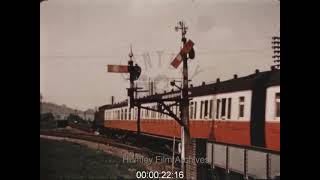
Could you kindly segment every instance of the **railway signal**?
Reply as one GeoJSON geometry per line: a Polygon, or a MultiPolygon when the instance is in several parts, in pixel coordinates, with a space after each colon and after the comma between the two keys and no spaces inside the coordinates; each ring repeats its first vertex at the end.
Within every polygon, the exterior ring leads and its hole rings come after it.
{"type": "Polygon", "coordinates": [[[195,55],[194,50],[193,48],[194,44],[191,40],[188,40],[184,45],[183,47],[178,54],[171,63],[171,64],[174,68],[178,68],[178,67],[181,63],[183,61],[183,57],[189,54],[189,58],[193,58],[192,59],[196,56],[193,55],[195,55]]]}
{"type": "Polygon", "coordinates": [[[133,63],[132,57],[133,57],[132,49],[130,46],[130,51],[129,55],[130,59],[128,62],[128,65],[108,65],[108,72],[117,73],[129,73],[130,77],[129,79],[130,81],[130,88],[126,89],[128,90],[127,96],[128,94],[129,100],[129,107],[132,108],[134,107],[134,92],[137,91],[137,88],[134,88],[134,81],[138,80],[141,74],[141,67],[136,64],[134,66],[133,63]]]}
{"type": "Polygon", "coordinates": [[[119,73],[127,73],[129,72],[128,67],[127,65],[110,65],[106,66],[108,67],[108,72],[119,73]]]}
{"type": "MultiPolygon", "coordinates": [[[[186,27],[183,21],[181,21],[177,24],[179,25],[175,27],[176,32],[177,31],[181,30],[181,36],[182,36],[181,40],[183,44],[183,47],[177,57],[172,61],[171,65],[175,67],[176,68],[181,64],[179,63],[183,62],[183,70],[182,75],[183,73],[182,90],[182,97],[180,105],[180,112],[181,120],[183,125],[181,128],[181,141],[182,145],[181,160],[182,160],[181,165],[181,170],[183,171],[187,179],[186,160],[185,162],[186,156],[190,155],[189,154],[189,150],[193,148],[192,147],[189,129],[189,105],[188,80],[189,82],[188,75],[188,56],[187,56],[189,53],[189,58],[192,59],[195,57],[195,53],[193,48],[194,44],[191,40],[187,40],[185,36],[187,32],[188,27],[186,27]]],[[[174,83],[171,84],[174,85],[174,83]]]]}
{"type": "Polygon", "coordinates": [[[128,70],[130,74],[130,81],[133,81],[138,80],[138,79],[141,74],[141,70],[140,65],[139,67],[136,63],[135,66],[131,65],[128,66],[128,70]]]}
{"type": "MultiPolygon", "coordinates": [[[[125,67],[120,65],[116,66],[110,66],[110,72],[125,73],[130,73],[130,88],[128,88],[129,103],[129,107],[132,108],[136,106],[138,110],[137,127],[138,135],[140,132],[140,108],[158,112],[167,115],[171,117],[177,121],[181,127],[181,140],[182,144],[181,155],[181,169],[187,177],[186,170],[186,155],[190,156],[188,151],[192,149],[192,146],[189,129],[189,106],[188,67],[188,59],[194,59],[195,55],[194,48],[193,50],[194,43],[190,40],[187,41],[185,35],[188,29],[181,20],[176,28],[175,26],[176,31],[181,30],[183,46],[176,58],[171,62],[171,65],[176,68],[183,62],[183,69],[182,74],[183,76],[182,87],[178,89],[181,90],[181,96],[165,98],[158,97],[134,99],[134,93],[141,92],[145,91],[138,91],[138,87],[134,88],[134,81],[138,79],[141,73],[141,68],[137,64],[133,66],[132,56],[133,58],[132,48],[129,54],[130,59],[128,62],[128,66],[125,67]],[[179,106],[180,112],[180,119],[172,110],[172,106],[179,106]],[[145,107],[141,105],[145,103],[157,103],[157,106],[155,108],[145,107]],[[175,102],[168,105],[163,102],[175,102]]],[[[171,82],[171,85],[175,85],[175,82],[171,82]]]]}

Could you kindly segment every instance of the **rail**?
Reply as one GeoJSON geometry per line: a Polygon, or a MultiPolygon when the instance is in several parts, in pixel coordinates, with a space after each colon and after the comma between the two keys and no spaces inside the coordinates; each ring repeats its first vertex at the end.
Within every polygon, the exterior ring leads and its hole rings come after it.
{"type": "Polygon", "coordinates": [[[60,137],[64,137],[77,139],[89,141],[98,143],[102,144],[111,145],[115,147],[126,149],[131,151],[135,153],[138,153],[146,155],[150,157],[153,156],[168,156],[167,154],[163,154],[158,152],[154,152],[147,149],[143,149],[138,147],[132,146],[118,142],[115,140],[107,138],[103,136],[96,135],[85,133],[62,132],[60,131],[50,131],[40,130],[40,134],[43,135],[60,137]]]}

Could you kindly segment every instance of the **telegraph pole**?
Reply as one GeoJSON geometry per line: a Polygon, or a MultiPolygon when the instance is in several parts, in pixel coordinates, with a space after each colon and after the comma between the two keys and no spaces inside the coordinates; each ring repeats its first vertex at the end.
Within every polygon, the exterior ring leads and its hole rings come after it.
{"type": "Polygon", "coordinates": [[[272,36],[272,41],[273,39],[272,44],[273,44],[272,49],[274,49],[274,56],[271,57],[275,59],[274,61],[275,65],[272,67],[278,68],[276,69],[280,69],[280,36],[274,36],[273,38],[272,36]]]}
{"type": "MultiPolygon", "coordinates": [[[[189,105],[188,84],[188,64],[187,62],[188,58],[186,54],[182,54],[183,68],[183,73],[182,71],[183,76],[182,87],[182,98],[180,108],[180,112],[181,120],[184,124],[185,125],[181,127],[181,141],[182,145],[181,158],[181,169],[183,172],[185,177],[186,175],[186,164],[185,160],[188,150],[190,149],[191,141],[189,129],[189,105]]],[[[179,25],[175,27],[176,32],[177,31],[181,30],[181,36],[182,36],[181,40],[184,46],[186,44],[186,40],[187,40],[185,36],[187,32],[188,27],[185,26],[184,22],[181,21],[177,24],[179,25]]]]}

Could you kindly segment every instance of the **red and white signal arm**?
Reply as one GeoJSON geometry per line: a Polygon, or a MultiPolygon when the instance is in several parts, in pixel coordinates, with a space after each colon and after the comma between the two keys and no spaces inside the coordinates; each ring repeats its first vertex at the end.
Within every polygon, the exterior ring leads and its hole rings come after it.
{"type": "Polygon", "coordinates": [[[185,54],[189,53],[192,48],[194,45],[194,43],[190,40],[189,39],[181,50],[180,52],[184,54],[185,54]]]}
{"type": "Polygon", "coordinates": [[[121,73],[126,73],[130,72],[128,70],[128,66],[126,65],[108,65],[108,72],[121,73]]]}
{"type": "Polygon", "coordinates": [[[182,57],[180,53],[174,58],[174,59],[171,63],[171,65],[175,68],[176,68],[180,65],[182,61],[182,57]]]}
{"type": "Polygon", "coordinates": [[[192,48],[193,48],[194,44],[191,40],[188,40],[186,44],[184,46],[180,51],[179,53],[174,59],[171,63],[171,65],[175,68],[177,68],[181,63],[183,59],[182,56],[182,54],[186,54],[189,53],[192,48]]]}

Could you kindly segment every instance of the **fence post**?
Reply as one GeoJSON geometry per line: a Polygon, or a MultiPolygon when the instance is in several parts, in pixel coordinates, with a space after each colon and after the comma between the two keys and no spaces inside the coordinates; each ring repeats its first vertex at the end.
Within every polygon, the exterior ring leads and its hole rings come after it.
{"type": "Polygon", "coordinates": [[[271,177],[270,172],[270,155],[268,152],[266,155],[266,175],[267,179],[270,179],[270,175],[271,177]]]}
{"type": "Polygon", "coordinates": [[[215,168],[214,163],[214,146],[215,148],[214,143],[212,143],[212,169],[214,169],[215,168]]]}
{"type": "Polygon", "coordinates": [[[248,165],[247,156],[247,150],[245,147],[244,152],[244,179],[247,180],[248,180],[247,169],[248,165]]]}
{"type": "Polygon", "coordinates": [[[229,172],[230,174],[229,167],[229,147],[227,144],[226,149],[226,180],[229,180],[229,172]]]}

